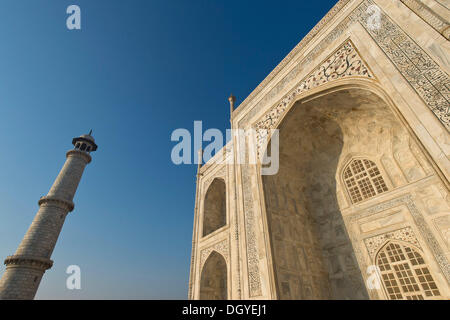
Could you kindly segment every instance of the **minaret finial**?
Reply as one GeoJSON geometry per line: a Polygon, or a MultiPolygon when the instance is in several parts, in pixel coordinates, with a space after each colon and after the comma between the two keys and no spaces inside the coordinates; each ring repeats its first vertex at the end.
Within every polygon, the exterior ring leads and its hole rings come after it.
{"type": "Polygon", "coordinates": [[[232,119],[234,108],[234,104],[236,100],[235,96],[232,95],[234,94],[230,94],[230,95],[228,99],[228,100],[230,104],[230,119],[232,119]]]}
{"type": "Polygon", "coordinates": [[[90,131],[88,135],[91,136],[92,133],[92,129],[90,129],[90,131]]]}
{"type": "Polygon", "coordinates": [[[198,151],[198,163],[201,167],[203,160],[203,150],[201,147],[198,151]]]}
{"type": "Polygon", "coordinates": [[[203,157],[203,150],[201,147],[198,151],[198,162],[197,175],[200,175],[200,168],[202,167],[203,157]]]}

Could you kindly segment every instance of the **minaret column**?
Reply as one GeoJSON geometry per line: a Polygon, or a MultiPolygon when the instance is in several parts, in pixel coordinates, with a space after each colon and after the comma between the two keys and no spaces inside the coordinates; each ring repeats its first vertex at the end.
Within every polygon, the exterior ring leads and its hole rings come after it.
{"type": "Polygon", "coordinates": [[[44,272],[52,266],[53,262],[50,258],[56,244],[67,214],[73,210],[74,206],[72,201],[86,165],[91,161],[90,153],[98,148],[90,134],[73,139],[74,149],[67,152],[66,161],[47,196],[41,197],[38,203],[40,207],[32,223],[14,255],[5,259],[6,270],[0,281],[0,299],[33,299],[36,293],[44,272]]]}

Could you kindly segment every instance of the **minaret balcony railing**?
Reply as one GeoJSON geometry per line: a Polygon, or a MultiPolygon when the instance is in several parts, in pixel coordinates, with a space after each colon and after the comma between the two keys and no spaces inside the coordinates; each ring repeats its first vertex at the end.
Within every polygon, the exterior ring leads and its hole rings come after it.
{"type": "Polygon", "coordinates": [[[51,206],[51,205],[59,207],[64,209],[68,211],[69,212],[73,211],[74,207],[74,203],[71,201],[58,198],[50,196],[42,196],[39,200],[38,202],[39,206],[46,204],[47,205],[51,206]]]}
{"type": "Polygon", "coordinates": [[[4,264],[8,267],[6,268],[23,267],[27,267],[40,270],[46,270],[51,268],[53,264],[53,261],[49,259],[40,257],[32,256],[12,255],[14,256],[9,256],[5,259],[4,264]]]}

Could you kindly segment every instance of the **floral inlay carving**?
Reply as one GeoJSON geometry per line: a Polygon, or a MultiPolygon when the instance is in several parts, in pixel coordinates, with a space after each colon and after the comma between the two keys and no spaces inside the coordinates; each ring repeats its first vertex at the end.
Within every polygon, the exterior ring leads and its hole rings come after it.
{"type": "Polygon", "coordinates": [[[379,235],[369,238],[365,239],[364,242],[368,251],[370,256],[373,258],[379,249],[387,240],[391,239],[404,241],[412,244],[419,248],[421,248],[417,239],[411,227],[407,227],[401,229],[379,235]]]}
{"type": "Polygon", "coordinates": [[[215,251],[219,253],[223,256],[227,263],[228,263],[228,239],[225,239],[201,251],[201,267],[202,267],[212,251],[215,251]]]}

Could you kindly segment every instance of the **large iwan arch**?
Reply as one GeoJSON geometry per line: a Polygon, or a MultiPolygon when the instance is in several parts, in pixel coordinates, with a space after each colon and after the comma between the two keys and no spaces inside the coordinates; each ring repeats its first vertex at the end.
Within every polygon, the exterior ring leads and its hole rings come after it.
{"type": "MultiPolygon", "coordinates": [[[[378,203],[389,198],[389,192],[396,193],[393,189],[406,186],[432,175],[436,175],[417,143],[393,108],[368,86],[352,85],[337,86],[299,100],[290,105],[276,128],[280,129],[279,137],[280,169],[276,175],[262,175],[261,179],[263,186],[267,228],[270,237],[271,263],[276,294],[279,299],[368,299],[369,295],[364,277],[368,266],[357,259],[354,249],[359,244],[349,234],[344,216],[349,212],[356,213],[364,207],[364,202],[378,203]]],[[[435,295],[421,294],[421,299],[435,298],[435,295]]],[[[402,295],[404,299],[420,295],[402,295]]],[[[429,266],[424,263],[424,268],[429,270],[429,266]]]]}

